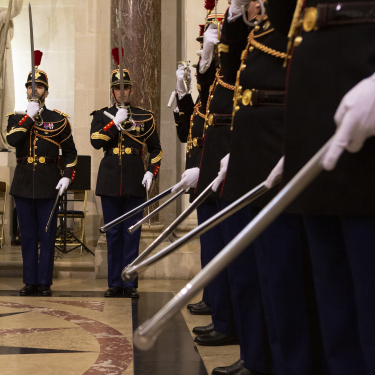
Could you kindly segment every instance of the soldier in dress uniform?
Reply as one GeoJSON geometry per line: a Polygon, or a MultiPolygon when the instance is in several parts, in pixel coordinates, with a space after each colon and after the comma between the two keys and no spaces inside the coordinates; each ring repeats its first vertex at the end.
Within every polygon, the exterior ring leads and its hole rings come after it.
{"type": "MultiPolygon", "coordinates": [[[[123,68],[124,84],[124,96],[125,108],[119,107],[121,94],[119,68],[111,73],[111,94],[114,104],[111,108],[106,107],[92,112],[93,118],[91,126],[91,145],[97,149],[103,148],[104,155],[99,168],[96,190],[96,195],[101,197],[103,213],[105,223],[108,223],[145,202],[146,190],[149,190],[153,180],[158,174],[163,153],[155,126],[155,120],[152,112],[141,108],[132,106],[130,102],[133,92],[133,84],[128,70],[123,68]],[[142,156],[145,143],[150,154],[148,166],[145,173],[142,156]]],[[[109,288],[105,293],[105,297],[121,297],[138,298],[137,288],[138,280],[124,282],[121,277],[121,273],[124,267],[131,263],[138,255],[141,227],[129,235],[127,229],[142,218],[143,212],[136,215],[109,229],[106,234],[108,247],[108,284],[109,288]]],[[[113,52],[114,57],[118,65],[117,47],[113,52]]]]}
{"type": "MultiPolygon", "coordinates": [[[[213,324],[203,327],[195,327],[193,331],[199,335],[194,339],[199,345],[212,346],[238,344],[234,322],[227,272],[223,271],[209,285],[209,295],[213,324]]],[[[224,133],[223,137],[228,141],[229,134],[225,132],[225,125],[229,125],[227,112],[231,115],[233,99],[233,91],[230,84],[224,83],[219,69],[215,74],[215,79],[209,90],[206,108],[206,115],[204,129],[206,133],[204,142],[203,155],[200,163],[201,169],[193,168],[186,170],[180,183],[176,185],[175,189],[191,187],[196,187],[198,177],[205,180],[198,187],[195,193],[199,195],[216,176],[219,169],[219,164],[213,174],[209,169],[217,166],[213,165],[208,167],[204,160],[207,146],[214,154],[219,153],[219,162],[222,157],[219,142],[215,145],[216,139],[207,141],[206,123],[210,103],[214,102],[218,111],[225,114],[221,117],[224,124],[219,130],[220,136],[224,133]],[[215,99],[214,91],[218,92],[219,99],[215,99]],[[217,82],[222,83],[216,90],[217,82]],[[205,171],[201,171],[204,166],[205,171]],[[212,178],[205,175],[213,176],[212,178]]],[[[215,49],[222,54],[223,43],[216,47],[218,41],[218,33],[216,25],[213,21],[204,33],[203,46],[198,67],[199,74],[205,74],[209,69],[216,54],[215,49]]],[[[228,32],[224,23],[222,38],[233,46],[233,54],[224,61],[220,58],[221,65],[225,72],[229,71],[229,65],[235,70],[233,81],[240,62],[240,55],[246,43],[247,31],[242,39],[234,38],[230,34],[230,26],[228,32]]],[[[226,245],[221,226],[208,231],[210,246],[209,261],[226,245]]],[[[207,220],[218,212],[218,207],[214,198],[214,204],[210,204],[204,219],[207,220]]],[[[228,45],[224,45],[224,50],[228,50],[228,45]]]]}
{"type": "MultiPolygon", "coordinates": [[[[316,333],[318,329],[318,323],[305,235],[301,215],[283,214],[254,242],[254,248],[249,247],[228,267],[234,294],[243,298],[234,298],[233,304],[238,303],[236,325],[243,335],[240,343],[242,352],[252,351],[247,342],[252,333],[248,321],[247,293],[251,292],[251,286],[247,271],[254,250],[258,270],[261,293],[272,357],[274,372],[279,375],[299,375],[322,374],[321,347],[319,337],[316,333]]],[[[221,197],[228,204],[238,199],[265,180],[273,167],[283,155],[284,117],[286,93],[285,89],[286,71],[283,66],[286,55],[287,37],[275,30],[266,13],[261,24],[253,28],[248,37],[248,43],[242,55],[241,67],[238,71],[234,99],[234,113],[232,137],[229,158],[223,159],[218,184],[224,181],[221,197]]],[[[277,192],[277,188],[257,199],[248,206],[248,217],[243,217],[244,222],[252,220],[277,192]]],[[[245,368],[240,374],[249,374],[251,368],[246,359],[249,355],[245,354],[245,368]]],[[[217,369],[214,374],[231,374],[217,369]]],[[[241,2],[248,6],[251,0],[241,2]]]]}
{"type": "MultiPolygon", "coordinates": [[[[177,77],[176,97],[178,106],[174,112],[177,133],[181,142],[187,143],[186,152],[186,170],[185,174],[190,173],[189,169],[193,169],[193,173],[199,169],[203,146],[204,124],[207,104],[210,87],[215,78],[216,68],[216,64],[214,59],[207,70],[203,73],[199,73],[199,63],[198,63],[196,76],[199,95],[194,105],[191,95],[186,92],[185,86],[183,81],[186,69],[190,75],[190,69],[181,63],[176,73],[177,77]]],[[[215,228],[200,237],[201,249],[201,265],[203,269],[212,259],[217,254],[218,250],[215,245],[217,236],[215,232],[215,228]]],[[[189,312],[196,315],[202,315],[211,314],[212,310],[209,301],[209,285],[203,291],[202,301],[195,304],[188,304],[189,312]]],[[[198,225],[202,223],[212,216],[215,203],[214,199],[210,197],[197,208],[198,225]]],[[[205,25],[201,25],[202,30],[201,35],[196,39],[203,42],[203,33],[216,17],[211,13],[206,19],[205,25]]],[[[193,332],[199,334],[213,330],[213,323],[206,327],[196,327],[193,332]]],[[[197,197],[194,193],[194,189],[190,189],[190,203],[197,197]]],[[[217,16],[219,22],[222,22],[224,15],[219,13],[217,16]]]]}
{"type": "Polygon", "coordinates": [[[47,233],[45,229],[52,211],[58,190],[60,195],[66,190],[75,175],[74,167],[77,163],[77,153],[72,135],[72,128],[67,115],[57,110],[52,111],[46,108],[45,101],[49,94],[49,87],[47,75],[44,71],[38,69],[43,54],[39,51],[35,51],[35,96],[38,100],[33,100],[31,83],[32,75],[30,71],[26,84],[29,101],[26,114],[8,114],[7,140],[10,145],[16,148],[17,164],[10,192],[14,197],[20,226],[23,263],[23,280],[26,285],[20,291],[20,296],[37,295],[39,285],[39,294],[43,296],[50,296],[52,282],[54,259],[54,252],[57,223],[57,210],[54,211],[53,217],[47,233]],[[59,149],[61,149],[65,165],[62,171],[59,167],[59,149]],[[38,244],[40,240],[40,256],[38,262],[38,244]]]}
{"type": "Polygon", "coordinates": [[[375,28],[374,3],[370,1],[323,1],[311,0],[303,1],[269,0],[269,16],[276,27],[290,37],[289,49],[292,53],[288,83],[285,142],[285,165],[281,162],[269,177],[270,183],[276,174],[283,174],[284,183],[288,182],[305,163],[334,135],[333,139],[322,161],[324,170],[292,204],[288,210],[304,214],[304,225],[307,232],[325,354],[330,374],[375,374],[375,274],[374,270],[375,258],[375,202],[373,198],[375,154],[375,101],[375,46],[374,42],[375,28]]]}

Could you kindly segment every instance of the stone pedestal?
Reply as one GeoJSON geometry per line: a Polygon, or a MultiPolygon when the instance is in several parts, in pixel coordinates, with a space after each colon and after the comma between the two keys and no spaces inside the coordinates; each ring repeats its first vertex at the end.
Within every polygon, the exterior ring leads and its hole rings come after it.
{"type": "MultiPolygon", "coordinates": [[[[139,279],[182,279],[191,280],[200,270],[200,246],[199,239],[196,239],[170,254],[168,256],[151,266],[145,271],[140,274],[139,279]]],[[[96,278],[107,278],[107,271],[108,267],[107,260],[107,245],[105,235],[101,235],[95,253],[95,266],[96,278]]],[[[142,252],[161,234],[164,229],[163,224],[153,224],[149,229],[147,225],[143,225],[140,243],[140,252],[142,252]]],[[[188,223],[187,225],[178,228],[172,236],[172,240],[185,234],[196,226],[196,223],[188,223]]],[[[148,256],[152,255],[172,244],[171,240],[166,240],[162,243],[148,256]]]]}

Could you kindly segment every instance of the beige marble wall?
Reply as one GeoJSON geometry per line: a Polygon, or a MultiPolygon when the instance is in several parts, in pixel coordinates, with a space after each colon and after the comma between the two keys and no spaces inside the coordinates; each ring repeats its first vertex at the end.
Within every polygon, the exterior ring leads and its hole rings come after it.
{"type": "Polygon", "coordinates": [[[103,156],[103,152],[92,147],[90,141],[90,127],[92,118],[90,114],[93,110],[104,107],[109,105],[110,56],[110,0],[75,0],[74,14],[75,18],[75,45],[74,64],[75,68],[74,81],[74,111],[75,117],[74,136],[79,155],[91,155],[91,190],[88,197],[86,229],[87,237],[87,242],[90,248],[95,248],[99,235],[98,229],[103,221],[100,200],[95,194],[97,175],[100,162],[103,156]]]}

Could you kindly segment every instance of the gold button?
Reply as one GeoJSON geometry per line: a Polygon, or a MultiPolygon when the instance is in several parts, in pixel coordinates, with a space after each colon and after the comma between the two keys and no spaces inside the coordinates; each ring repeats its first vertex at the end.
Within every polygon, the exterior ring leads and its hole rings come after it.
{"type": "Polygon", "coordinates": [[[127,154],[131,154],[131,148],[127,147],[125,150],[126,155],[127,154]]]}
{"type": "Polygon", "coordinates": [[[238,106],[237,105],[234,109],[234,113],[235,112],[239,111],[240,107],[238,106]]]}
{"type": "Polygon", "coordinates": [[[39,161],[38,159],[39,163],[45,163],[45,157],[41,156],[43,157],[39,157],[39,161]]]}
{"type": "Polygon", "coordinates": [[[265,30],[269,30],[267,29],[269,28],[271,24],[270,21],[267,20],[263,26],[264,31],[265,30]]]}
{"type": "Polygon", "coordinates": [[[254,29],[256,31],[258,31],[260,28],[260,26],[255,26],[254,29]]]}
{"type": "Polygon", "coordinates": [[[242,72],[246,67],[246,65],[244,64],[242,64],[240,69],[241,69],[242,72]]]}
{"type": "Polygon", "coordinates": [[[318,14],[317,8],[311,7],[307,8],[306,8],[303,19],[303,27],[304,31],[309,32],[316,28],[316,26],[318,14]]]}
{"type": "Polygon", "coordinates": [[[248,89],[244,91],[242,95],[242,102],[244,106],[251,105],[252,105],[252,100],[251,102],[252,95],[252,91],[248,89]]]}
{"type": "Polygon", "coordinates": [[[211,125],[213,124],[213,117],[214,119],[213,114],[210,114],[208,118],[208,124],[211,125]]]}
{"type": "Polygon", "coordinates": [[[39,147],[35,146],[34,145],[34,149],[37,149],[39,147]]]}
{"type": "Polygon", "coordinates": [[[35,162],[34,165],[35,166],[38,164],[35,162]]]}
{"type": "Polygon", "coordinates": [[[302,43],[303,39],[301,36],[299,36],[295,38],[294,42],[294,46],[297,47],[302,43]]]}
{"type": "Polygon", "coordinates": [[[113,150],[113,154],[117,154],[115,155],[119,154],[119,149],[118,148],[114,148],[113,150]]]}
{"type": "Polygon", "coordinates": [[[255,49],[254,48],[252,45],[249,49],[249,52],[251,52],[255,49]]]}
{"type": "Polygon", "coordinates": [[[193,138],[193,146],[196,147],[198,146],[198,139],[197,138],[193,138]]]}
{"type": "Polygon", "coordinates": [[[29,162],[27,163],[31,163],[30,164],[34,162],[34,159],[32,157],[28,157],[27,161],[29,162]]]}

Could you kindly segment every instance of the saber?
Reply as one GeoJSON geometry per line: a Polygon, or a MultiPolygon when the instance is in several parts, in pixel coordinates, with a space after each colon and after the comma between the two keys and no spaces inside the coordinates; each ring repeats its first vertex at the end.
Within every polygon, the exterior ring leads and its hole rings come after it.
{"type": "Polygon", "coordinates": [[[164,232],[159,235],[156,240],[143,251],[134,261],[124,268],[122,272],[122,276],[125,275],[127,270],[137,264],[156,248],[160,244],[185,220],[212,192],[212,187],[216,179],[209,184],[206,188],[191,204],[187,209],[183,212],[166,228],[164,232]]]}
{"type": "MultiPolygon", "coordinates": [[[[117,32],[118,44],[119,62],[119,66],[120,86],[121,97],[120,102],[121,108],[124,108],[124,86],[123,69],[122,48],[121,33],[119,12],[116,9],[117,25],[117,32]]],[[[121,7],[121,2],[120,5],[121,7]]]]}
{"type": "Polygon", "coordinates": [[[154,216],[164,208],[167,206],[179,197],[184,194],[187,190],[182,190],[179,192],[160,206],[150,213],[136,224],[128,228],[128,232],[131,233],[132,233],[148,220],[150,220],[150,218],[154,216]]]}
{"type": "MultiPolygon", "coordinates": [[[[149,217],[148,222],[148,223],[149,229],[151,224],[150,219],[150,206],[148,206],[147,209],[147,217],[149,217]]],[[[147,185],[146,188],[146,201],[150,200],[149,199],[149,196],[147,188],[147,185]]],[[[129,233],[131,233],[130,231],[129,233]]]]}
{"type": "Polygon", "coordinates": [[[35,96],[35,66],[34,47],[33,27],[32,14],[31,5],[29,2],[29,9],[28,7],[29,13],[29,18],[30,36],[31,56],[31,66],[32,86],[32,96],[31,100],[35,101],[39,101],[38,100],[35,96]]]}
{"type": "Polygon", "coordinates": [[[260,10],[261,14],[259,19],[253,22],[249,22],[247,19],[247,15],[246,14],[247,10],[245,5],[242,5],[241,10],[242,8],[242,13],[243,21],[249,26],[254,27],[258,25],[263,21],[265,14],[265,8],[262,0],[250,0],[252,1],[256,1],[258,2],[260,6],[260,10]]]}
{"type": "Polygon", "coordinates": [[[322,171],[321,160],[327,149],[332,137],[293,178],[280,192],[231,242],[188,284],[167,304],[153,317],[142,324],[134,333],[133,338],[135,346],[142,350],[148,350],[152,348],[156,341],[158,336],[165,327],[170,319],[194,296],[204,287],[208,284],[261,234],[267,227],[322,171]]]}
{"type": "MultiPolygon", "coordinates": [[[[269,190],[265,186],[265,182],[263,182],[239,199],[188,233],[164,249],[137,265],[126,268],[126,271],[122,273],[122,278],[128,280],[134,280],[140,272],[144,271],[149,266],[164,258],[172,252],[191,241],[194,238],[203,234],[223,221],[262,195],[269,190]]],[[[277,183],[281,182],[281,177],[277,179],[277,183]]]]}
{"type": "Polygon", "coordinates": [[[45,229],[45,232],[47,232],[50,224],[52,220],[57,204],[59,200],[60,194],[59,196],[59,191],[58,191],[55,201],[54,205],[51,212],[50,216],[45,229]]]}
{"type": "Polygon", "coordinates": [[[166,196],[170,194],[173,188],[173,185],[172,187],[152,198],[148,201],[128,212],[118,218],[107,224],[99,228],[100,233],[106,233],[109,229],[123,221],[142,211],[149,206],[166,196]]]}

